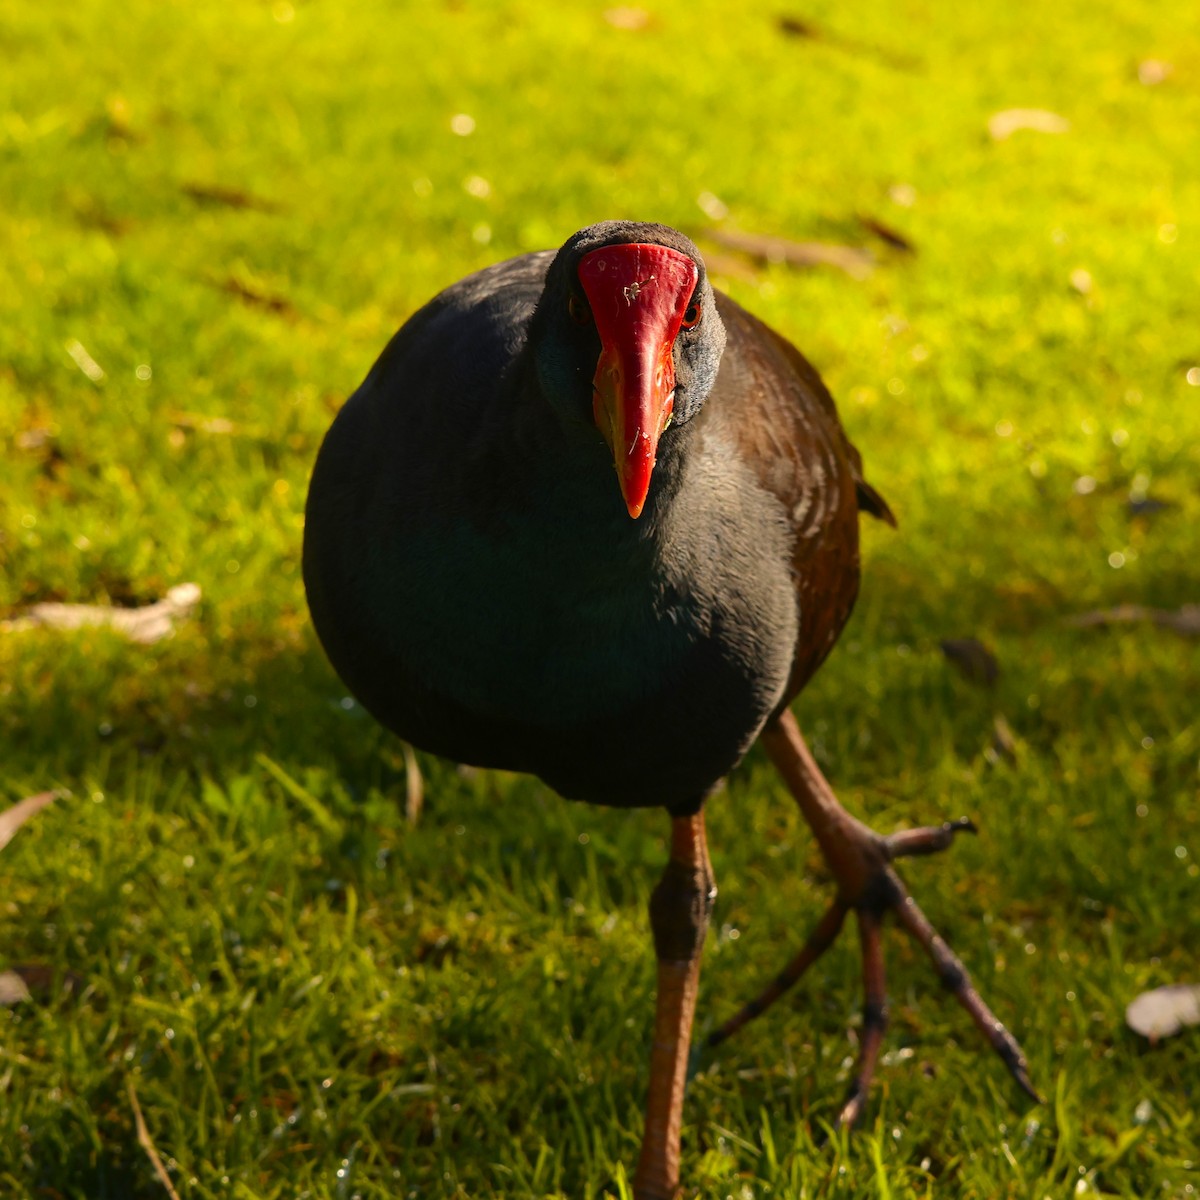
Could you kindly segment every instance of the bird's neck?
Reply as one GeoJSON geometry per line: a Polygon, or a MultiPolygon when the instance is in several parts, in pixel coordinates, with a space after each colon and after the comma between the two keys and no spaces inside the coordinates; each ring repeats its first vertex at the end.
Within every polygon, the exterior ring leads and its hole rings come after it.
{"type": "Polygon", "coordinates": [[[686,487],[689,450],[696,437],[696,421],[669,428],[661,438],[646,504],[639,519],[630,518],[618,484],[611,450],[589,418],[566,414],[542,393],[532,368],[521,374],[508,442],[513,463],[529,483],[529,502],[545,512],[554,525],[563,519],[574,527],[576,536],[588,541],[590,531],[609,548],[626,547],[631,551],[660,539],[686,487]]]}

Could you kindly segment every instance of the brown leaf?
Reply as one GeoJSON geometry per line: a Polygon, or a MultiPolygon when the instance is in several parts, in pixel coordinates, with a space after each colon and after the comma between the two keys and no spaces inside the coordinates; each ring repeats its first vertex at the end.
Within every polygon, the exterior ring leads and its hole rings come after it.
{"type": "Polygon", "coordinates": [[[115,237],[120,237],[130,230],[134,223],[131,219],[115,215],[104,208],[92,196],[76,194],[71,201],[71,206],[76,218],[85,228],[98,229],[115,237]]]}
{"type": "Polygon", "coordinates": [[[947,660],[953,664],[971,682],[991,687],[999,676],[999,665],[993,654],[976,638],[943,639],[939,644],[947,660]]]}
{"type": "Polygon", "coordinates": [[[271,292],[249,277],[231,275],[217,282],[216,286],[246,303],[256,307],[260,307],[282,316],[296,316],[298,311],[287,297],[271,292]]]}
{"type": "Polygon", "coordinates": [[[904,253],[914,254],[917,250],[911,240],[897,230],[876,218],[869,215],[858,214],[857,219],[861,225],[889,245],[904,253]]]}
{"type": "Polygon", "coordinates": [[[724,247],[735,250],[767,263],[783,263],[799,267],[830,266],[835,267],[858,279],[864,278],[871,273],[875,264],[872,256],[866,249],[832,243],[816,242],[798,242],[781,237],[743,232],[725,227],[707,230],[707,236],[724,247]]]}
{"type": "Polygon", "coordinates": [[[171,634],[177,622],[192,615],[200,599],[201,589],[197,583],[184,583],[171,588],[164,599],[141,607],[128,608],[60,603],[43,603],[32,606],[21,616],[0,625],[0,630],[18,631],[38,626],[58,630],[74,630],[86,627],[107,626],[133,641],[144,644],[156,642],[171,634]]]}
{"type": "Polygon", "coordinates": [[[1200,985],[1171,985],[1145,992],[1136,997],[1126,1008],[1126,1022],[1130,1028],[1153,1043],[1163,1038],[1172,1036],[1187,1026],[1200,1025],[1200,985]]]}
{"type": "Polygon", "coordinates": [[[22,825],[34,815],[65,793],[57,791],[48,791],[23,799],[0,813],[0,851],[4,848],[22,825]]]}
{"type": "Polygon", "coordinates": [[[220,205],[237,209],[254,210],[270,213],[279,211],[280,206],[274,202],[257,197],[241,189],[218,184],[210,184],[199,182],[188,182],[183,184],[181,190],[190,197],[200,202],[220,205]]]}
{"type": "Polygon", "coordinates": [[[791,15],[783,15],[777,18],[776,25],[781,34],[800,40],[819,41],[848,53],[873,57],[896,69],[913,70],[920,65],[918,60],[909,54],[899,53],[868,42],[842,36],[830,30],[821,28],[809,20],[791,15]]]}
{"type": "Polygon", "coordinates": [[[814,25],[797,17],[784,15],[779,18],[777,24],[780,31],[788,36],[806,39],[816,39],[820,37],[820,32],[814,25]]]}
{"type": "Polygon", "coordinates": [[[1068,618],[1068,624],[1085,628],[1096,627],[1103,628],[1116,624],[1132,624],[1149,622],[1187,637],[1200,636],[1200,604],[1185,604],[1177,610],[1166,610],[1131,604],[1123,604],[1106,610],[1093,610],[1068,618]]]}

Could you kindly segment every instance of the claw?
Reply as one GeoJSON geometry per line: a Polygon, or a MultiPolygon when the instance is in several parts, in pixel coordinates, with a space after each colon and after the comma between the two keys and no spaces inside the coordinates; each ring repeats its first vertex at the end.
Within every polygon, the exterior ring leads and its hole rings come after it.
{"type": "Polygon", "coordinates": [[[889,859],[933,854],[949,848],[958,832],[978,833],[977,827],[970,818],[965,816],[956,820],[943,823],[940,827],[928,827],[902,831],[884,839],[889,859]]]}
{"type": "Polygon", "coordinates": [[[995,1016],[975,988],[963,964],[936,931],[912,898],[906,894],[903,903],[896,908],[897,919],[927,953],[944,985],[968,1013],[1024,1092],[1041,1104],[1045,1100],[1032,1083],[1023,1051],[1013,1034],[995,1016]]]}
{"type": "Polygon", "coordinates": [[[888,1021],[885,966],[882,950],[882,918],[871,911],[859,911],[858,918],[863,964],[864,991],[863,1027],[855,1076],[837,1121],[839,1127],[852,1127],[861,1115],[877,1063],[888,1021]]]}

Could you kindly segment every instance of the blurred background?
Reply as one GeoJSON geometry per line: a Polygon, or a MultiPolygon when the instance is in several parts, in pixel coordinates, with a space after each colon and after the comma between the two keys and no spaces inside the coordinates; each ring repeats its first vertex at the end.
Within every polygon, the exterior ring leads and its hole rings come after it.
{"type": "MultiPolygon", "coordinates": [[[[1124,1025],[1125,1004],[1150,987],[1198,981],[1200,469],[1200,11],[1136,0],[976,7],[939,0],[614,6],[234,0],[220,4],[0,1],[0,807],[58,788],[0,855],[0,1195],[98,1197],[165,1195],[149,1146],[181,1197],[618,1195],[639,1141],[654,979],[644,906],[665,855],[666,816],[569,806],[536,782],[410,756],[347,699],[309,629],[298,568],[307,477],[324,429],[400,323],[438,289],[491,261],[559,244],[578,227],[612,216],[666,222],[699,242],[717,284],[794,341],[820,370],[900,529],[866,528],[859,611],[797,712],[846,804],[882,831],[971,813],[983,833],[942,862],[909,868],[908,882],[1025,1046],[1047,1106],[1020,1098],[906,943],[892,935],[893,1029],[862,1133],[818,1145],[845,1087],[860,1003],[856,946],[847,938],[789,1000],[697,1065],[685,1112],[684,1179],[701,1196],[1190,1196],[1200,1158],[1195,1029],[1152,1045],[1124,1025]]],[[[789,958],[829,895],[810,842],[756,751],[709,810],[719,901],[701,986],[700,1034],[716,1025],[789,958]]]]}

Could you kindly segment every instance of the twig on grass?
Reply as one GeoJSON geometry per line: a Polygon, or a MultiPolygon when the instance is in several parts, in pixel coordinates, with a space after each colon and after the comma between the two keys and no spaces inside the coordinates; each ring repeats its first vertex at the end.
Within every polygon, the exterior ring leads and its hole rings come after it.
{"type": "Polygon", "coordinates": [[[23,824],[33,816],[55,800],[68,794],[61,790],[52,790],[28,797],[0,812],[0,849],[4,848],[23,824]]]}
{"type": "Polygon", "coordinates": [[[723,247],[745,254],[761,262],[770,263],[784,263],[796,267],[831,266],[842,270],[854,278],[861,279],[870,274],[875,264],[873,256],[861,247],[822,242],[798,242],[782,237],[749,233],[724,227],[711,227],[705,230],[705,236],[723,247]]]}
{"type": "Polygon", "coordinates": [[[143,1148],[151,1162],[156,1174],[172,1200],[181,1200],[150,1137],[142,1114],[132,1079],[127,1079],[127,1090],[134,1116],[138,1143],[143,1148]]]}

